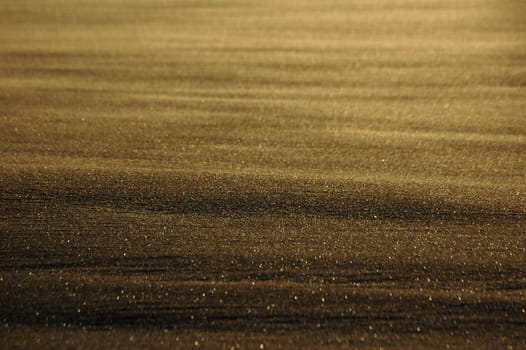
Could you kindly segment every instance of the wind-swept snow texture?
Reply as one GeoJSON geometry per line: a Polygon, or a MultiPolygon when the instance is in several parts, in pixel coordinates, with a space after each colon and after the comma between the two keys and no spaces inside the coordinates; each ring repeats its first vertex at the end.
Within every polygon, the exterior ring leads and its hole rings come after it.
{"type": "Polygon", "coordinates": [[[168,348],[269,349],[280,348],[526,348],[526,6],[523,0],[397,1],[328,0],[255,1],[139,0],[2,0],[0,10],[0,348],[168,348]]]}

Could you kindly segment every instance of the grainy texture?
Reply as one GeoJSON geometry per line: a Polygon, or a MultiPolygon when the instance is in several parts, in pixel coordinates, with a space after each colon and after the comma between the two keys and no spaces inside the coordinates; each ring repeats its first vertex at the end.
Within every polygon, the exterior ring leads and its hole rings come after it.
{"type": "Polygon", "coordinates": [[[526,61],[526,4],[520,0],[275,1],[113,0],[8,0],[0,2],[0,327],[0,348],[297,348],[526,348],[526,61]]]}

